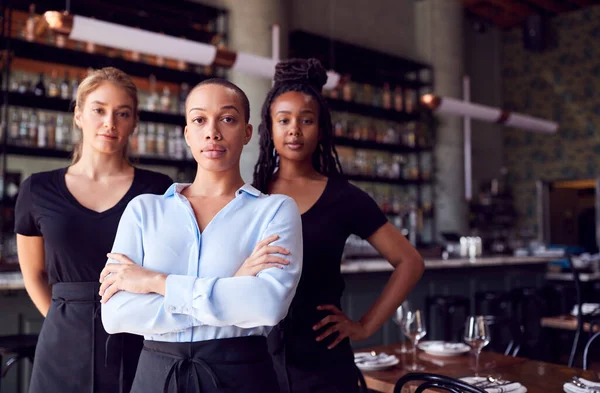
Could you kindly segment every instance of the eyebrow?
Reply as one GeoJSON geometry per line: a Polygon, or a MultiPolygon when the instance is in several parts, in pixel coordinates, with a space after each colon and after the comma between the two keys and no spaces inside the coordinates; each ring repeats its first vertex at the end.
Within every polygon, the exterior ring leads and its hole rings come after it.
{"type": "MultiPolygon", "coordinates": [[[[125,104],[117,107],[117,109],[127,108],[128,109],[133,110],[132,106],[125,104]]],[[[98,104],[104,106],[108,105],[107,104],[103,102],[99,101],[95,100],[97,101],[93,101],[92,104],[98,104]]]]}
{"type": "MultiPolygon", "coordinates": [[[[313,110],[309,109],[304,109],[299,112],[302,114],[309,113],[314,114],[315,112],[313,110]]],[[[275,113],[277,114],[291,114],[291,111],[285,110],[281,110],[277,112],[275,113]]]]}
{"type": "MultiPolygon", "coordinates": [[[[240,114],[239,110],[233,105],[225,105],[220,108],[220,110],[232,109],[239,113],[240,114]]],[[[206,108],[194,107],[187,112],[190,113],[195,110],[202,111],[206,111],[206,108]]]]}

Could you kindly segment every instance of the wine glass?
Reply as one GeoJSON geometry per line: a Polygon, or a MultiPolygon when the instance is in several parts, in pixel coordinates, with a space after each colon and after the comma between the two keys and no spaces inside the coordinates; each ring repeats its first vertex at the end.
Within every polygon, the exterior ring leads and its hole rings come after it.
{"type": "Polygon", "coordinates": [[[476,363],[475,366],[475,376],[478,376],[479,362],[479,355],[484,347],[489,344],[491,338],[488,324],[484,316],[468,316],[465,327],[464,340],[475,352],[476,363]]]}
{"type": "Polygon", "coordinates": [[[409,310],[406,314],[402,322],[403,333],[410,339],[413,345],[412,352],[413,350],[413,360],[412,364],[407,366],[407,370],[414,371],[420,371],[424,369],[424,367],[417,364],[417,347],[419,340],[426,335],[425,323],[420,310],[414,310],[416,311],[409,310]]]}
{"type": "MultiPolygon", "coordinates": [[[[402,332],[402,322],[407,314],[411,309],[410,302],[406,299],[397,309],[393,317],[393,321],[397,324],[402,332]]],[[[409,349],[407,348],[406,341],[402,335],[402,343],[401,347],[395,350],[398,353],[408,353],[409,349]]]]}

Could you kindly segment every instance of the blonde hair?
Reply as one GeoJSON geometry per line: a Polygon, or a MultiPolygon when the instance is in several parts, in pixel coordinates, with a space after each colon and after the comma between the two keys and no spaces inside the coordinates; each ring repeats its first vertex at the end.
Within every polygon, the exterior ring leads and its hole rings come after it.
{"type": "MultiPolygon", "coordinates": [[[[130,76],[118,69],[113,67],[105,67],[103,68],[89,72],[86,78],[79,84],[75,104],[75,112],[83,110],[83,106],[89,94],[98,88],[102,84],[106,82],[112,83],[124,89],[133,101],[134,118],[137,120],[138,112],[138,101],[137,88],[130,76]]],[[[80,160],[82,153],[82,137],[79,142],[74,146],[72,164],[74,164],[80,160]]],[[[123,153],[124,158],[128,160],[128,144],[126,144],[123,153]]],[[[73,121],[73,127],[77,127],[74,119],[73,121]]]]}

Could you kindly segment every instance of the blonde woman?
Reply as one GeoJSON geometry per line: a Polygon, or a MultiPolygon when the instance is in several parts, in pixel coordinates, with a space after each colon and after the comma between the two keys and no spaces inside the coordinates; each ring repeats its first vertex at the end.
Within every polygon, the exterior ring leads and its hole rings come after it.
{"type": "Polygon", "coordinates": [[[138,195],[147,193],[162,194],[173,182],[165,175],[132,167],[127,158],[128,141],[136,126],[138,111],[137,89],[129,76],[116,68],[104,68],[90,73],[79,85],[75,108],[75,124],[82,132],[81,142],[74,149],[72,164],[66,168],[34,174],[23,182],[17,201],[15,214],[18,254],[27,292],[45,319],[38,341],[29,392],[94,393],[129,391],[141,348],[141,342],[136,336],[120,335],[110,342],[112,349],[107,357],[105,346],[108,336],[103,328],[100,316],[99,287],[98,277],[106,262],[106,254],[111,250],[120,218],[129,201],[138,195]]]}

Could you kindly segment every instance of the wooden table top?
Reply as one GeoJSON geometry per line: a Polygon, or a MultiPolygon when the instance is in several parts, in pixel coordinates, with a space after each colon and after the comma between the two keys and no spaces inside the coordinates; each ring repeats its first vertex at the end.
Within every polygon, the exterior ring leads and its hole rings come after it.
{"type": "MultiPolygon", "coordinates": [[[[566,330],[576,330],[577,326],[577,318],[572,315],[561,315],[563,316],[546,317],[541,319],[541,326],[550,328],[566,330]]],[[[585,332],[589,332],[591,327],[589,322],[584,322],[584,326],[583,329],[585,332]]],[[[598,326],[593,330],[598,331],[598,326]]]]}
{"type": "MultiPolygon", "coordinates": [[[[592,372],[579,369],[571,369],[566,366],[530,360],[523,358],[506,356],[490,352],[483,352],[480,356],[479,373],[482,377],[489,375],[507,380],[520,382],[526,387],[528,393],[562,393],[564,383],[570,380],[572,376],[580,376],[593,381],[599,381],[599,376],[592,372]]],[[[367,351],[385,352],[389,354],[394,354],[400,359],[400,363],[393,368],[381,371],[362,371],[368,386],[371,389],[386,393],[393,393],[394,385],[399,378],[409,372],[403,368],[412,362],[412,354],[402,354],[394,352],[400,344],[393,345],[377,347],[359,350],[360,352],[367,351]]],[[[418,363],[426,368],[423,372],[439,374],[457,378],[473,376],[475,362],[474,355],[470,354],[456,357],[433,357],[419,350],[418,355],[418,363]]]]}

